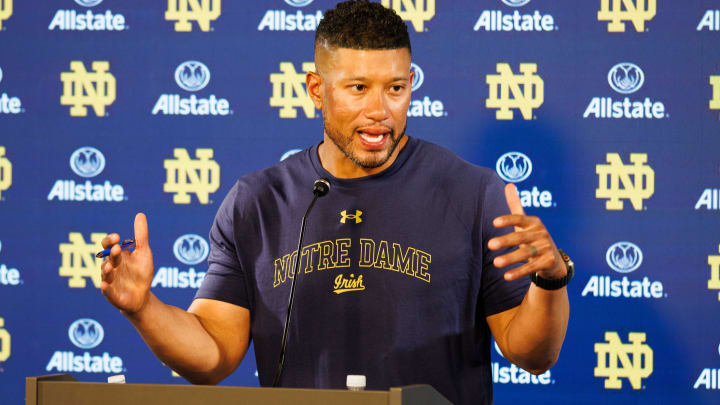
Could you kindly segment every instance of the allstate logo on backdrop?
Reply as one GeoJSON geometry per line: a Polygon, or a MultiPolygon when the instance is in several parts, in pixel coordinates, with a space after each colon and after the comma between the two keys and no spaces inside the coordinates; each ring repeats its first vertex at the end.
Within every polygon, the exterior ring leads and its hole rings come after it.
{"type": "MultiPolygon", "coordinates": [[[[47,197],[48,202],[55,199],[59,201],[78,201],[99,202],[103,201],[114,202],[126,201],[125,191],[122,185],[113,185],[109,180],[105,180],[103,184],[95,184],[88,180],[83,183],[76,183],[75,180],[64,180],[60,179],[55,181],[53,186],[47,197]]],[[[72,153],[70,159],[69,164],[73,172],[79,176],[87,179],[95,177],[101,173],[105,167],[105,158],[100,150],[89,146],[79,148],[72,153]]]]}
{"type": "MultiPolygon", "coordinates": [[[[700,373],[693,386],[693,389],[720,390],[720,368],[704,368],[700,373]]],[[[720,345],[718,345],[717,350],[720,355],[720,345]]]]}
{"type": "MultiPolygon", "coordinates": [[[[89,9],[84,11],[80,11],[73,9],[58,9],[48,27],[49,30],[74,31],[119,31],[127,29],[124,15],[120,14],[113,14],[111,10],[106,10],[103,12],[96,13],[89,9]]],[[[104,0],[75,0],[75,3],[83,7],[90,8],[94,7],[100,4],[104,0]]]]}
{"type": "MultiPolygon", "coordinates": [[[[0,94],[0,114],[18,114],[26,111],[22,107],[22,101],[17,97],[13,97],[9,96],[5,91],[0,94]]],[[[3,79],[3,72],[1,67],[0,69],[0,83],[3,79]]]]}
{"type": "MultiPolygon", "coordinates": [[[[8,266],[4,264],[0,263],[0,286],[16,286],[24,283],[20,276],[20,271],[16,268],[8,268],[8,266]]],[[[0,240],[0,253],[2,250],[2,244],[0,240]]]]}
{"type": "MultiPolygon", "coordinates": [[[[492,32],[503,31],[530,32],[547,32],[559,30],[555,23],[554,18],[551,14],[541,14],[537,9],[531,14],[521,14],[519,10],[515,10],[511,13],[506,13],[501,10],[484,10],[480,15],[473,28],[474,31],[488,31],[492,32]]],[[[531,0],[501,0],[505,5],[516,8],[528,4],[531,0]]]]}
{"type": "MultiPolygon", "coordinates": [[[[505,181],[515,183],[519,183],[527,179],[532,172],[533,167],[532,162],[528,156],[523,153],[515,151],[511,151],[500,156],[496,162],[496,170],[499,176],[505,181]]],[[[545,208],[555,207],[557,204],[553,202],[552,193],[548,190],[539,190],[537,186],[533,186],[531,190],[518,190],[520,197],[521,203],[523,207],[545,208]]]]}
{"type": "Polygon", "coordinates": [[[307,91],[305,79],[307,72],[315,71],[315,66],[313,62],[302,62],[302,72],[298,72],[292,62],[279,62],[279,73],[271,73],[269,77],[272,87],[272,94],[268,104],[272,107],[280,107],[278,112],[280,118],[296,118],[298,107],[302,110],[306,118],[316,118],[316,110],[313,102],[309,96],[307,91]]]}
{"type": "MultiPolygon", "coordinates": [[[[408,117],[424,117],[435,118],[447,116],[447,112],[444,109],[444,104],[439,100],[431,100],[429,96],[424,96],[422,100],[415,99],[410,102],[407,114],[408,117]]],[[[411,62],[411,70],[414,74],[411,87],[413,93],[419,89],[424,82],[425,78],[424,72],[422,70],[417,64],[411,62]]]]}
{"type": "Polygon", "coordinates": [[[66,351],[55,351],[53,354],[46,367],[46,371],[69,372],[102,373],[120,373],[124,371],[122,358],[115,356],[111,356],[108,352],[104,352],[100,355],[93,355],[86,350],[93,349],[101,344],[104,338],[104,330],[101,324],[95,320],[88,318],[81,318],[73,322],[68,329],[68,336],[71,342],[77,347],[85,350],[83,353],[77,353],[70,350],[66,351]]]}
{"type": "Polygon", "coordinates": [[[100,323],[92,319],[86,318],[82,318],[73,322],[68,329],[68,335],[72,343],[79,348],[84,349],[91,349],[98,346],[104,338],[104,330],[100,323]]]}
{"type": "Polygon", "coordinates": [[[193,27],[191,21],[195,21],[202,32],[207,32],[212,30],[210,23],[218,19],[221,14],[221,0],[168,0],[168,7],[165,14],[165,20],[170,21],[176,21],[173,28],[177,32],[191,32],[193,27]]]}
{"type": "Polygon", "coordinates": [[[13,0],[0,0],[0,32],[6,27],[3,27],[3,21],[8,19],[12,16],[13,12],[13,0]]]}
{"type": "MultiPolygon", "coordinates": [[[[182,270],[176,266],[163,266],[158,269],[152,281],[151,287],[176,288],[198,288],[201,284],[206,273],[204,272],[197,272],[193,266],[186,270],[182,270]]],[[[209,246],[206,240],[198,234],[186,234],[179,237],[173,244],[173,252],[177,260],[184,264],[191,266],[196,265],[204,261],[207,257],[209,253],[209,246]]]]}
{"type": "Polygon", "coordinates": [[[642,252],[638,246],[630,242],[617,242],[610,246],[606,253],[606,261],[611,268],[617,272],[622,273],[629,273],[639,268],[643,260],[643,256],[642,252]]]}
{"type": "MultiPolygon", "coordinates": [[[[276,10],[267,10],[264,15],[257,28],[258,31],[268,30],[269,31],[315,31],[319,23],[324,16],[321,10],[316,10],[315,13],[305,13],[301,10],[290,11],[274,9],[276,10]]],[[[313,2],[313,0],[284,0],[286,4],[297,8],[301,8],[307,6],[313,2]]]]}
{"type": "MultiPolygon", "coordinates": [[[[640,280],[631,280],[625,275],[620,279],[614,279],[610,276],[604,276],[592,275],[581,293],[582,296],[591,295],[595,297],[616,298],[620,297],[629,298],[661,298],[668,296],[661,281],[651,281],[646,275],[640,280]]],[[[643,264],[643,252],[636,244],[626,241],[621,241],[611,245],[606,252],[605,256],[608,266],[617,273],[628,274],[635,271],[643,264]]]]}
{"type": "Polygon", "coordinates": [[[533,375],[511,363],[505,361],[505,358],[496,342],[493,339],[493,345],[497,353],[502,359],[504,364],[501,366],[500,362],[491,362],[491,367],[493,379],[493,383],[500,384],[516,384],[525,385],[529,384],[534,385],[547,385],[554,384],[556,380],[552,380],[551,369],[539,375],[533,375]]]}
{"type": "MultiPolygon", "coordinates": [[[[647,97],[642,101],[631,99],[625,96],[623,100],[614,100],[610,97],[593,97],[583,114],[583,118],[593,117],[598,118],[618,119],[622,118],[631,119],[655,119],[670,118],[666,112],[664,103],[660,101],[654,101],[647,97]]],[[[609,86],[618,93],[625,95],[634,93],[642,87],[645,81],[645,75],[642,69],[634,63],[624,62],[614,65],[608,72],[607,79],[609,86]]]]}
{"type": "Polygon", "coordinates": [[[426,32],[425,23],[432,19],[435,15],[436,11],[436,0],[382,0],[381,2],[384,7],[391,8],[405,21],[410,21],[416,32],[426,32]]]}
{"type": "MultiPolygon", "coordinates": [[[[189,97],[183,97],[179,94],[162,94],[158,99],[153,107],[152,114],[155,115],[162,113],[163,115],[226,116],[233,113],[228,100],[224,98],[216,98],[215,94],[210,94],[207,98],[199,97],[192,93],[189,97]]],[[[190,92],[195,92],[204,89],[209,83],[211,74],[209,69],[204,63],[194,60],[190,60],[181,63],[175,68],[174,77],[177,85],[184,90],[190,92]]]]}
{"type": "Polygon", "coordinates": [[[709,31],[720,31],[720,10],[716,9],[708,9],[705,13],[696,28],[697,31],[701,31],[705,29],[709,31]]]}

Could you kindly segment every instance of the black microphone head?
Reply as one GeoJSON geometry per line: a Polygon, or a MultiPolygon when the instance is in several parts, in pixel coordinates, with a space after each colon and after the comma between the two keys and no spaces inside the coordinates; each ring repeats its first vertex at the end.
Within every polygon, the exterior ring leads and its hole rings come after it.
{"type": "Polygon", "coordinates": [[[313,189],[313,193],[319,197],[325,196],[329,192],[330,188],[330,183],[328,179],[324,178],[319,178],[321,179],[317,179],[314,183],[313,189]]]}

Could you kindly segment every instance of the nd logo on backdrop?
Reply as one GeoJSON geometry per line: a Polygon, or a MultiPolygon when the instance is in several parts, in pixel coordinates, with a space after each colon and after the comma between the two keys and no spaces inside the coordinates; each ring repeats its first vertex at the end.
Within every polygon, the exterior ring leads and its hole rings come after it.
{"type": "Polygon", "coordinates": [[[12,183],[12,165],[10,161],[5,156],[5,147],[0,145],[0,201],[2,201],[2,192],[8,190],[12,183]]]}
{"type": "Polygon", "coordinates": [[[105,109],[115,101],[116,95],[116,79],[109,71],[109,61],[92,61],[92,72],[87,71],[82,61],[70,61],[71,72],[62,72],[60,76],[63,86],[63,93],[60,99],[61,105],[70,105],[70,117],[87,117],[87,106],[92,106],[96,116],[101,117],[106,115],[105,109]]]}
{"type": "Polygon", "coordinates": [[[512,120],[514,116],[512,109],[518,109],[525,120],[533,119],[533,109],[539,108],[544,103],[544,80],[536,74],[538,65],[534,63],[520,63],[519,70],[522,74],[515,75],[508,63],[497,63],[496,68],[497,74],[488,74],[485,79],[489,87],[489,96],[486,102],[486,108],[496,108],[496,120],[512,120]]]}
{"type": "Polygon", "coordinates": [[[388,8],[392,8],[403,20],[411,22],[412,25],[416,32],[424,32],[425,30],[424,23],[435,17],[435,0],[382,0],[382,5],[388,8]]]}
{"type": "Polygon", "coordinates": [[[645,23],[653,18],[656,13],[656,0],[601,0],[601,7],[597,14],[598,21],[608,21],[608,32],[625,32],[625,22],[631,22],[637,32],[645,32],[645,23]]]}
{"type": "Polygon", "coordinates": [[[279,107],[279,118],[297,118],[297,108],[301,108],[307,118],[314,118],[316,114],[315,106],[309,96],[306,87],[305,79],[307,72],[315,71],[315,66],[313,62],[302,62],[302,68],[304,73],[298,73],[292,62],[280,62],[279,67],[281,73],[274,73],[270,74],[270,81],[272,84],[272,95],[269,102],[271,107],[279,107]]]}
{"type": "Polygon", "coordinates": [[[623,199],[628,199],[636,211],[644,209],[643,202],[654,194],[654,170],[646,164],[648,154],[636,153],[630,153],[630,160],[633,164],[625,165],[618,153],[606,153],[606,164],[596,164],[596,172],[599,178],[599,185],[596,191],[596,199],[606,199],[606,210],[623,210],[624,204],[623,199]]]}
{"type": "Polygon", "coordinates": [[[3,28],[2,24],[4,20],[8,19],[12,16],[13,12],[13,0],[0,0],[0,30],[4,29],[3,28]]]}
{"type": "Polygon", "coordinates": [[[213,158],[214,150],[207,148],[199,148],[195,150],[196,159],[191,159],[186,148],[174,148],[174,159],[164,159],[164,167],[166,171],[166,181],[163,186],[163,192],[173,193],[173,204],[190,204],[191,200],[190,193],[194,193],[201,204],[210,204],[209,194],[216,192],[220,185],[220,168],[218,164],[213,158]]]}
{"type": "MultiPolygon", "coordinates": [[[[707,283],[707,288],[710,290],[720,290],[720,255],[708,255],[707,262],[710,267],[710,277],[707,283]]],[[[718,294],[718,299],[720,302],[720,291],[718,294]]],[[[717,250],[720,254],[720,245],[717,250]]]]}
{"type": "Polygon", "coordinates": [[[4,328],[4,319],[0,316],[0,362],[4,362],[10,357],[11,351],[11,336],[9,332],[4,328]]]}
{"type": "Polygon", "coordinates": [[[710,76],[709,81],[711,85],[712,89],[712,97],[709,103],[709,108],[712,110],[720,110],[720,75],[715,76],[710,76]]]}
{"type": "Polygon", "coordinates": [[[646,339],[646,333],[632,332],[628,334],[629,343],[623,343],[617,332],[609,331],[605,333],[605,342],[594,343],[594,350],[597,354],[597,365],[594,370],[594,377],[605,377],[604,388],[609,389],[622,389],[622,383],[621,378],[626,378],[633,389],[638,390],[642,388],[642,380],[650,376],[653,371],[653,349],[645,343],[646,339]]]}
{"type": "Polygon", "coordinates": [[[210,22],[218,19],[221,13],[221,0],[168,0],[168,7],[164,18],[169,21],[176,21],[173,28],[178,32],[192,32],[192,25],[190,21],[195,21],[198,25],[201,31],[206,32],[211,31],[210,22]]]}
{"type": "Polygon", "coordinates": [[[98,251],[102,250],[101,241],[108,234],[92,232],[90,237],[91,243],[87,243],[81,233],[77,232],[70,232],[68,236],[69,243],[63,243],[59,244],[59,250],[61,254],[61,266],[58,273],[62,277],[69,277],[67,285],[71,288],[86,288],[86,282],[85,278],[89,278],[95,287],[99,289],[101,282],[101,265],[104,260],[95,256],[98,251]]]}

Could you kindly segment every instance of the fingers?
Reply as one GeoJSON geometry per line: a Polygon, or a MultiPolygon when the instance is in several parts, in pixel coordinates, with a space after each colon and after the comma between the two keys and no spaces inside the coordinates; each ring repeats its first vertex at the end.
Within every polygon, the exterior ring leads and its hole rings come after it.
{"type": "Polygon", "coordinates": [[[106,237],[102,239],[101,243],[103,248],[105,249],[109,248],[113,245],[119,243],[120,239],[120,236],[116,233],[111,233],[106,236],[106,237]]]}
{"type": "Polygon", "coordinates": [[[533,255],[534,252],[528,244],[521,245],[518,249],[512,252],[495,258],[493,263],[496,267],[501,268],[533,258],[533,262],[537,261],[539,257],[543,256],[548,252],[554,259],[554,254],[549,243],[542,241],[538,242],[537,241],[532,244],[537,251],[537,254],[533,255]]]}
{"type": "Polygon", "coordinates": [[[518,215],[525,215],[519,196],[516,186],[512,183],[510,183],[505,186],[505,194],[507,203],[511,213],[518,215]]]}
{"type": "Polygon", "coordinates": [[[147,221],[146,217],[144,213],[138,213],[135,218],[134,224],[135,244],[135,250],[142,250],[148,248],[148,228],[147,221]]]}
{"type": "Polygon", "coordinates": [[[120,264],[122,256],[121,257],[122,250],[119,244],[114,244],[110,250],[110,254],[106,263],[108,263],[113,267],[118,267],[120,264]]]}
{"type": "Polygon", "coordinates": [[[515,232],[491,239],[488,243],[488,248],[492,250],[497,250],[505,247],[518,246],[518,245],[531,243],[536,240],[539,240],[548,236],[547,231],[525,231],[523,232],[515,232]]]}
{"type": "Polygon", "coordinates": [[[534,216],[529,216],[517,214],[507,215],[498,217],[493,220],[493,225],[498,228],[513,226],[520,228],[526,228],[540,223],[539,217],[534,216]]]}
{"type": "Polygon", "coordinates": [[[508,271],[504,275],[504,277],[508,282],[531,274],[540,270],[553,267],[555,264],[555,257],[553,252],[546,252],[546,253],[536,257],[530,262],[524,265],[508,271]]]}
{"type": "Polygon", "coordinates": [[[111,284],[114,280],[114,271],[115,267],[112,265],[110,261],[105,261],[101,267],[101,279],[108,284],[111,284]]]}

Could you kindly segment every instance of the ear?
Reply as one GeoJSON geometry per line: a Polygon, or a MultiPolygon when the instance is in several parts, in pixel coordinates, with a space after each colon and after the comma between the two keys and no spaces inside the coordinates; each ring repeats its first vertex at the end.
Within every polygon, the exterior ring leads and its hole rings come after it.
{"type": "Polygon", "coordinates": [[[322,111],[323,102],[322,85],[322,79],[320,75],[316,72],[308,72],[306,76],[306,85],[308,93],[313,102],[315,106],[318,110],[322,111]]]}

